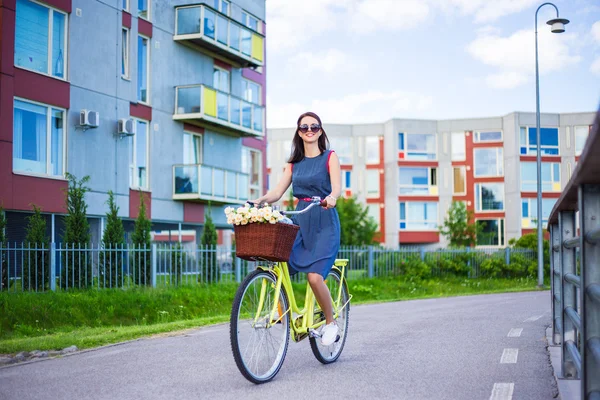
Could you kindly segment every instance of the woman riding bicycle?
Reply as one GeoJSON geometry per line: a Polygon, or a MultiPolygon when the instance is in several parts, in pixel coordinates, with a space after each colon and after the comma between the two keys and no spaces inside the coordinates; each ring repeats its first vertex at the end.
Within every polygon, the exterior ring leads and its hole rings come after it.
{"type": "Polygon", "coordinates": [[[274,203],[280,199],[291,184],[294,196],[299,200],[296,210],[301,210],[309,206],[312,196],[318,196],[325,199],[327,203],[325,207],[316,207],[303,214],[295,216],[295,221],[300,227],[292,249],[288,263],[291,273],[302,272],[307,273],[308,282],[326,318],[326,323],[321,332],[321,343],[327,346],[335,342],[338,334],[338,327],[333,318],[333,307],[328,287],[324,282],[334,263],[340,246],[340,220],[335,206],[341,190],[341,177],[339,159],[333,151],[328,149],[329,142],[318,115],[310,111],[299,116],[292,144],[292,152],[281,179],[275,188],[252,202],[259,203],[274,203]]]}

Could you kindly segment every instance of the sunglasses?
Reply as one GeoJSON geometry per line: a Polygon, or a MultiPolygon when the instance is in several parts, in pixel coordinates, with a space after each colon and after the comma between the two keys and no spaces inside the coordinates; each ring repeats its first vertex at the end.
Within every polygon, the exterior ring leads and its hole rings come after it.
{"type": "MultiPolygon", "coordinates": [[[[311,132],[316,133],[320,131],[321,130],[321,126],[318,124],[311,124],[310,128],[311,132]]],[[[309,129],[309,127],[307,124],[303,124],[298,127],[298,130],[303,133],[307,133],[309,129]]]]}

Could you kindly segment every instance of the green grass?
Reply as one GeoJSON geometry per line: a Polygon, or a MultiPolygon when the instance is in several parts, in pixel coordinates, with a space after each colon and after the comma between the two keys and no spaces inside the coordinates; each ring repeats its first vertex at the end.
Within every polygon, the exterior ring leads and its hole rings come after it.
{"type": "MultiPolygon", "coordinates": [[[[81,349],[129,340],[155,334],[175,331],[228,321],[232,302],[238,285],[234,282],[215,285],[196,285],[176,287],[114,289],[36,293],[0,293],[0,353],[15,353],[21,351],[60,349],[74,345],[81,349]]],[[[423,280],[401,279],[397,278],[355,279],[350,278],[349,287],[355,304],[462,295],[537,290],[537,281],[533,279],[480,279],[450,278],[423,280]]],[[[296,300],[303,301],[305,290],[305,284],[294,284],[296,300]]]]}

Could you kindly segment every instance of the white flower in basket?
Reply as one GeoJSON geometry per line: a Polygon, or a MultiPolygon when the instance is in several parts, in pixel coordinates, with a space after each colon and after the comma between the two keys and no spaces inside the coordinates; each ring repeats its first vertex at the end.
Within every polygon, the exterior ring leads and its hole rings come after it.
{"type": "Polygon", "coordinates": [[[258,208],[256,206],[250,207],[246,205],[236,209],[232,207],[228,207],[224,209],[227,219],[227,223],[235,225],[246,225],[250,223],[267,223],[274,224],[284,219],[284,216],[278,211],[273,211],[273,207],[269,206],[258,208]]]}

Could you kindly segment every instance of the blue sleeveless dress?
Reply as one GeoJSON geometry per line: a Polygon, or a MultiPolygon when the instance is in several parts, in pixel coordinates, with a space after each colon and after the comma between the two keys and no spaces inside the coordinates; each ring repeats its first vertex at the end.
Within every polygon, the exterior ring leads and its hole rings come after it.
{"type": "MultiPolygon", "coordinates": [[[[298,272],[309,273],[319,273],[325,279],[329,273],[337,256],[340,245],[340,223],[337,208],[325,209],[320,206],[314,206],[307,213],[293,216],[293,221],[300,227],[292,249],[288,264],[291,275],[298,272]]],[[[306,158],[292,165],[292,188],[294,196],[300,200],[295,210],[301,211],[311,203],[302,199],[318,196],[324,199],[332,191],[328,166],[329,156],[332,151],[328,150],[315,157],[311,158],[306,158]]]]}

